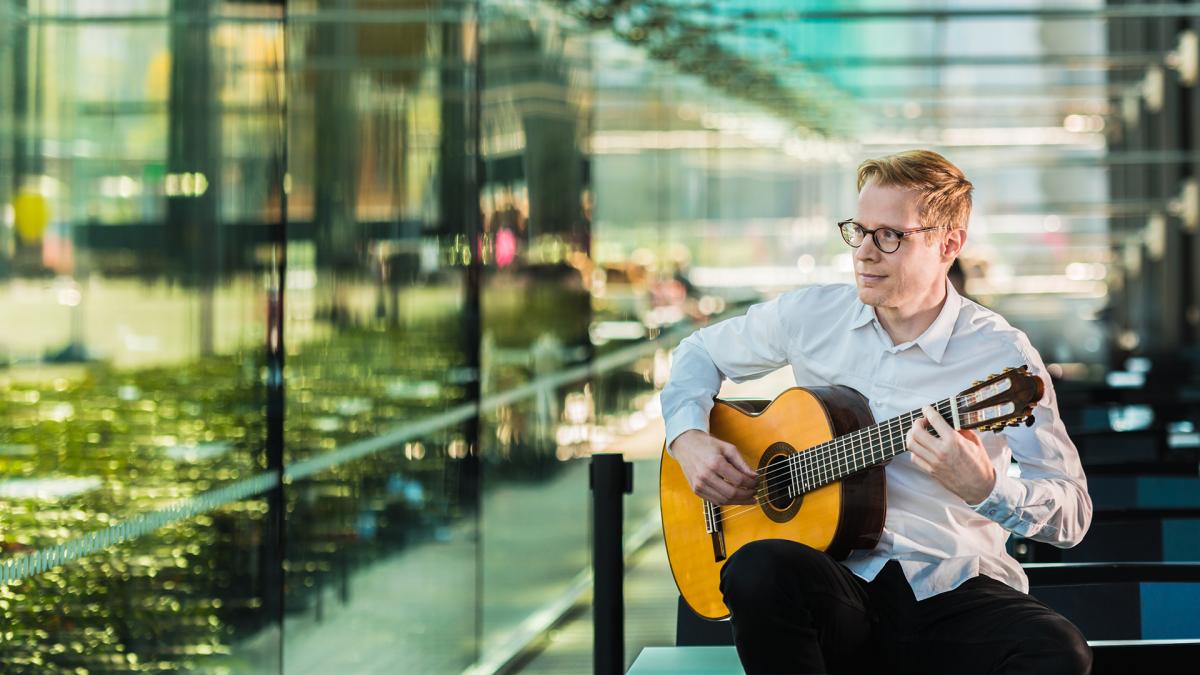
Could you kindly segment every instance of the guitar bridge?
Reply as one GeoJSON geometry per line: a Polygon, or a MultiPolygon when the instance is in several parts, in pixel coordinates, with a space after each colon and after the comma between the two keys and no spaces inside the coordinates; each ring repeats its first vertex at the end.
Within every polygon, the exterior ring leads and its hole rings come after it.
{"type": "Polygon", "coordinates": [[[706,531],[712,538],[714,561],[719,562],[727,559],[720,507],[704,500],[704,507],[706,531]]]}

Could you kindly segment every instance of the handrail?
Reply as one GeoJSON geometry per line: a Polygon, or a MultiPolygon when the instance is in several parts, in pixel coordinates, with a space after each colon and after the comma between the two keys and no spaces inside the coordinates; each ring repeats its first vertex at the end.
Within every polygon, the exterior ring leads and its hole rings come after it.
{"type": "Polygon", "coordinates": [[[505,392],[487,396],[477,403],[465,403],[439,414],[417,421],[397,426],[380,434],[286,466],[281,475],[268,471],[182,499],[163,509],[138,515],[111,526],[75,537],[62,543],[0,559],[0,585],[15,582],[119,544],[140,538],[170,525],[264,493],[282,483],[287,485],[320,472],[398,445],[408,440],[449,428],[473,417],[533,397],[542,392],[617,369],[682,339],[694,329],[690,324],[668,330],[656,338],[602,356],[591,362],[540,378],[505,392]]]}

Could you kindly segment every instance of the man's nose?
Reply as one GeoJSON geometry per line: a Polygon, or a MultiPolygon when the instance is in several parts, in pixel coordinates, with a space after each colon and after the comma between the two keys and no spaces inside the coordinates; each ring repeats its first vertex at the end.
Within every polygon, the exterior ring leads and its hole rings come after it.
{"type": "Polygon", "coordinates": [[[881,255],[881,251],[876,246],[872,236],[868,235],[863,239],[862,243],[855,251],[855,258],[859,260],[876,260],[881,255]]]}

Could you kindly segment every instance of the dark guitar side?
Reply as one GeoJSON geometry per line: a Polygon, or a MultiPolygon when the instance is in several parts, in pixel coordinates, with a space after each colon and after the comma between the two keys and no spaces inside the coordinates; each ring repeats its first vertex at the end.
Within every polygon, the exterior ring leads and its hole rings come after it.
{"type": "MultiPolygon", "coordinates": [[[[836,535],[827,552],[836,559],[844,559],[852,549],[873,549],[877,544],[884,525],[887,507],[885,466],[876,466],[842,480],[842,510],[836,535]]],[[[845,386],[809,387],[825,407],[835,438],[875,423],[868,400],[855,389],[845,386]]]]}

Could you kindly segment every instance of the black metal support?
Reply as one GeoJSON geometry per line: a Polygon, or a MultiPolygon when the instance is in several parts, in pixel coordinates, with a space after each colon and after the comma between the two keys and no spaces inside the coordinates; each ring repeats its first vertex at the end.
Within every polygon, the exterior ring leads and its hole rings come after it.
{"type": "Polygon", "coordinates": [[[734,642],[730,620],[710,620],[702,617],[695,613],[680,596],[677,609],[676,646],[700,646],[733,645],[734,642]]]}
{"type": "Polygon", "coordinates": [[[594,674],[599,675],[619,674],[624,672],[623,550],[622,537],[623,495],[632,492],[633,464],[624,460],[621,454],[601,454],[593,456],[590,468],[590,481],[593,494],[594,632],[594,674]]]}

